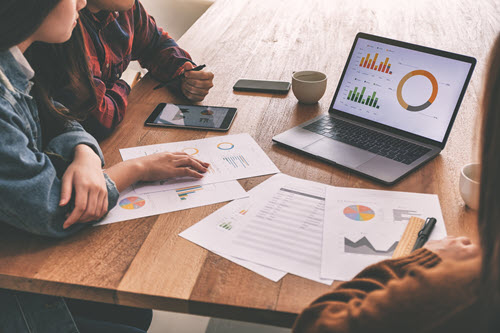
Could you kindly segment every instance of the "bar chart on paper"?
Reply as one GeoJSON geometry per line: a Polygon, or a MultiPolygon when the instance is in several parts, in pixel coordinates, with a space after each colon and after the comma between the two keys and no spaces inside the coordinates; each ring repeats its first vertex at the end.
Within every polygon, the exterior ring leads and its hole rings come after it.
{"type": "MultiPolygon", "coordinates": [[[[142,194],[186,188],[227,181],[278,173],[279,170],[250,135],[244,134],[214,137],[204,139],[155,145],[121,149],[120,152],[124,160],[164,152],[184,152],[199,160],[209,163],[209,168],[202,179],[183,177],[171,178],[156,182],[135,184],[134,189],[138,194],[142,194]]],[[[195,188],[191,190],[200,190],[195,188]]]]}
{"type": "Polygon", "coordinates": [[[204,187],[200,185],[198,185],[194,186],[186,187],[175,190],[178,196],[181,200],[187,200],[188,196],[191,194],[195,193],[204,189],[204,187]]]}
{"type": "Polygon", "coordinates": [[[243,155],[237,155],[235,156],[231,156],[223,157],[223,160],[228,163],[231,167],[236,168],[245,168],[250,167],[250,165],[243,155]]]}
{"type": "Polygon", "coordinates": [[[145,217],[207,205],[247,197],[247,193],[241,186],[238,181],[229,181],[220,183],[183,187],[173,190],[137,195],[132,186],[122,192],[118,201],[118,205],[111,210],[104,219],[95,225],[101,225],[145,217]]]}

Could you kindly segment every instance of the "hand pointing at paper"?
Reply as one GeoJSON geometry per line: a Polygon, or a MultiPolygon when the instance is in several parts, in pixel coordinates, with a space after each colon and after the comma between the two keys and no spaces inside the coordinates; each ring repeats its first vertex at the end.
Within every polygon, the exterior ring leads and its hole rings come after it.
{"type": "Polygon", "coordinates": [[[117,189],[121,192],[129,186],[139,181],[153,181],[176,177],[185,177],[202,178],[204,173],[207,172],[210,164],[199,160],[183,152],[179,152],[167,153],[158,153],[125,161],[118,164],[106,170],[109,177],[115,182],[117,189]]]}

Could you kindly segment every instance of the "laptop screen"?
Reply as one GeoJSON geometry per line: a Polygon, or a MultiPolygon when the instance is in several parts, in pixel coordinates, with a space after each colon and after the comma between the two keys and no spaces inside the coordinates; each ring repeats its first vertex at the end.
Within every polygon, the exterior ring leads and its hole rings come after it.
{"type": "Polygon", "coordinates": [[[466,82],[472,63],[362,38],[358,38],[347,66],[335,100],[332,107],[337,110],[370,120],[385,125],[439,142],[443,141],[466,82]]]}

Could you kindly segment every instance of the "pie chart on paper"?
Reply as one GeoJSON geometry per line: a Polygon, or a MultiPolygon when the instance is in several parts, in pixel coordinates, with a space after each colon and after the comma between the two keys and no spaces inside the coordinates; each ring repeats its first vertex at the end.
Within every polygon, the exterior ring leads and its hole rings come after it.
{"type": "Polygon", "coordinates": [[[131,196],[133,197],[129,197],[122,199],[119,203],[120,207],[124,209],[131,210],[138,209],[144,206],[146,202],[145,201],[145,200],[139,197],[131,196]]]}
{"type": "Polygon", "coordinates": [[[344,208],[343,212],[346,217],[352,220],[357,221],[368,221],[374,218],[375,217],[375,213],[371,208],[361,205],[351,205],[344,208]]]}

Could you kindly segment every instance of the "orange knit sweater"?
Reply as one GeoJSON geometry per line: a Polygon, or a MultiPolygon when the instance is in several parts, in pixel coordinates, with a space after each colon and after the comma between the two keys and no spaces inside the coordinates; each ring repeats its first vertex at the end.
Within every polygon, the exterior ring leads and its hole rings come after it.
{"type": "Polygon", "coordinates": [[[476,332],[478,328],[479,308],[477,302],[478,279],[480,271],[480,257],[464,261],[443,261],[434,253],[424,248],[407,257],[384,261],[366,268],[352,280],[343,283],[336,290],[321,297],[304,310],[295,323],[293,331],[297,333],[302,332],[312,333],[327,332],[382,332],[386,333],[435,332],[443,333],[476,332]]]}

